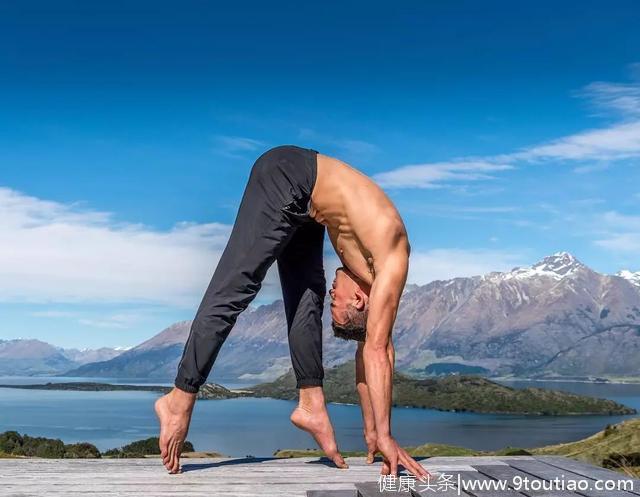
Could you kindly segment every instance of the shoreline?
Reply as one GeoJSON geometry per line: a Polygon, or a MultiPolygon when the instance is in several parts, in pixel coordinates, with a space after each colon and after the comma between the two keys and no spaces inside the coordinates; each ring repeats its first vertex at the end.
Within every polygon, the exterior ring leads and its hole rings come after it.
{"type": "Polygon", "coordinates": [[[581,379],[569,377],[565,378],[560,377],[548,378],[537,378],[515,377],[485,377],[490,380],[498,382],[501,381],[543,382],[570,383],[606,384],[627,384],[636,385],[640,384],[640,377],[619,378],[600,377],[607,381],[585,379],[581,379]]]}

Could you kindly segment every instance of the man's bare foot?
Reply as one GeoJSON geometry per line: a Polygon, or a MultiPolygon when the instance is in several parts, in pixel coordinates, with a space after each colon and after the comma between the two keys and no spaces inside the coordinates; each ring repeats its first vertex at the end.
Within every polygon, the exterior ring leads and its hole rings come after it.
{"type": "Polygon", "coordinates": [[[331,460],[335,463],[338,468],[347,469],[348,466],[338,450],[333,429],[325,406],[323,405],[312,409],[304,405],[300,405],[295,408],[290,417],[291,422],[297,427],[311,434],[319,446],[331,460]]]}
{"type": "Polygon", "coordinates": [[[160,423],[160,427],[159,444],[163,463],[171,474],[180,472],[180,456],[183,444],[186,438],[188,431],[196,395],[174,388],[172,391],[158,399],[155,403],[155,410],[160,423]]]}

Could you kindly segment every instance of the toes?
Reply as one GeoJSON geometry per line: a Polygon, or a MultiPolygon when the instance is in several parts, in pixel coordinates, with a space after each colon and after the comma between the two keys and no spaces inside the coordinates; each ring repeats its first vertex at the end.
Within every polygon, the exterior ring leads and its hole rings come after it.
{"type": "Polygon", "coordinates": [[[372,464],[374,461],[374,454],[370,452],[367,454],[366,463],[368,464],[372,464]]]}
{"type": "Polygon", "coordinates": [[[174,445],[176,444],[172,440],[169,444],[169,449],[168,447],[169,453],[168,461],[166,464],[167,469],[170,471],[172,470],[174,463],[174,445]]]}
{"type": "Polygon", "coordinates": [[[180,457],[180,444],[176,442],[174,450],[173,459],[172,473],[176,473],[179,472],[180,466],[179,467],[180,457]]]}

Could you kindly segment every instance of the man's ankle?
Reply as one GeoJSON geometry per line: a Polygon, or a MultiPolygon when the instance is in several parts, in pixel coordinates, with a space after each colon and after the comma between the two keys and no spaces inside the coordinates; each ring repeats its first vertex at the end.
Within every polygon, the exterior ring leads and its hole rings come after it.
{"type": "Polygon", "coordinates": [[[321,386],[311,386],[309,387],[303,387],[299,389],[299,407],[300,407],[308,411],[315,411],[325,408],[325,397],[321,386]]]}
{"type": "Polygon", "coordinates": [[[176,387],[174,387],[169,393],[169,398],[170,398],[172,407],[177,409],[188,410],[192,409],[198,394],[186,392],[176,387]]]}

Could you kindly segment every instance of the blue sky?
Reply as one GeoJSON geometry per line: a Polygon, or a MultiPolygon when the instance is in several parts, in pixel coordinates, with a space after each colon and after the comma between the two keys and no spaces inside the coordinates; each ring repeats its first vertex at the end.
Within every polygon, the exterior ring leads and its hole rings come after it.
{"type": "MultiPolygon", "coordinates": [[[[340,158],[373,177],[385,188],[405,219],[413,249],[409,281],[417,283],[531,264],[548,254],[566,249],[597,271],[640,270],[640,31],[638,2],[337,2],[144,2],[27,1],[0,5],[0,178],[0,338],[33,337],[66,347],[132,346],[177,320],[192,318],[228,235],[251,165],[261,152],[277,144],[294,143],[340,158]]],[[[255,304],[270,302],[280,294],[275,271],[271,271],[255,304]]],[[[327,243],[326,262],[329,271],[337,262],[327,243]]]]}

